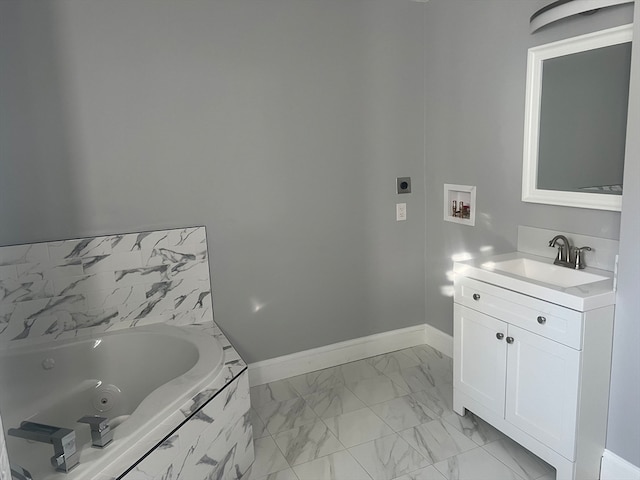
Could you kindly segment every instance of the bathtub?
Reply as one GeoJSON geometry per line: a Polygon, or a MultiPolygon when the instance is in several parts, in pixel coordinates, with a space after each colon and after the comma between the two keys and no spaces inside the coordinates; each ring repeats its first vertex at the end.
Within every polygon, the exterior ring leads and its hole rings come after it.
{"type": "Polygon", "coordinates": [[[116,462],[135,445],[153,440],[149,447],[155,446],[160,428],[165,436],[178,426],[175,414],[216,379],[224,365],[224,350],[213,336],[194,327],[177,327],[164,324],[156,324],[104,333],[90,338],[64,340],[35,346],[8,348],[0,352],[0,385],[9,387],[0,389],[0,404],[10,460],[29,470],[35,480],[58,479],[92,479],[107,466],[116,462]],[[76,433],[77,449],[80,453],[80,464],[67,474],[55,472],[49,461],[53,453],[53,446],[6,435],[8,428],[17,428],[23,420],[73,429],[76,433]],[[98,415],[109,418],[113,432],[113,441],[103,449],[92,448],[89,426],[76,421],[86,415],[98,415]]]}

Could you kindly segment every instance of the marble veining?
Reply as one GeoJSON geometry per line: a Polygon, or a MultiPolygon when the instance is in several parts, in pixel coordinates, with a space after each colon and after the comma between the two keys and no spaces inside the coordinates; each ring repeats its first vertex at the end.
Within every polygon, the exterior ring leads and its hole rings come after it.
{"type": "Polygon", "coordinates": [[[253,406],[260,406],[271,402],[288,400],[299,396],[298,392],[285,380],[284,380],[274,382],[257,386],[251,388],[251,400],[253,406]]]}
{"type": "Polygon", "coordinates": [[[446,478],[432,465],[425,468],[417,470],[401,476],[393,480],[446,480],[446,478]]]}
{"type": "Polygon", "coordinates": [[[346,384],[343,374],[338,366],[325,369],[293,377],[288,380],[292,387],[301,395],[306,395],[346,384]]]}
{"type": "Polygon", "coordinates": [[[350,448],[349,451],[354,457],[367,471],[373,480],[388,480],[429,465],[430,462],[414,449],[403,439],[399,435],[395,434],[379,438],[370,442],[350,448]]]}
{"type": "Polygon", "coordinates": [[[409,354],[397,351],[368,358],[367,362],[371,364],[375,369],[381,373],[388,373],[410,367],[415,366],[420,364],[420,360],[413,353],[409,354]]]}
{"type": "Polygon", "coordinates": [[[546,475],[553,475],[554,469],[546,463],[531,453],[525,450],[519,445],[508,437],[504,436],[498,441],[492,442],[484,446],[484,449],[525,479],[534,480],[546,475]]]}
{"type": "Polygon", "coordinates": [[[306,402],[320,418],[328,418],[359,409],[365,407],[365,404],[350,390],[343,386],[337,387],[319,391],[303,397],[306,402]]]}
{"type": "Polygon", "coordinates": [[[455,413],[453,410],[453,387],[452,383],[447,383],[449,384],[437,385],[421,391],[412,393],[412,397],[427,407],[439,417],[443,417],[449,414],[455,413]]]}
{"type": "Polygon", "coordinates": [[[445,419],[451,425],[477,444],[481,446],[499,440],[507,438],[505,435],[483,420],[467,410],[465,416],[460,416],[454,413],[446,416],[445,419]]]}
{"type": "Polygon", "coordinates": [[[364,379],[375,377],[380,375],[380,373],[371,363],[364,360],[357,361],[344,364],[339,367],[340,372],[345,383],[350,383],[364,379]]]}
{"type": "Polygon", "coordinates": [[[188,228],[107,236],[4,247],[0,247],[0,348],[16,342],[30,342],[68,338],[79,334],[101,332],[116,328],[127,328],[149,323],[160,322],[181,325],[213,320],[205,227],[188,228]]]}
{"type": "Polygon", "coordinates": [[[524,480],[505,465],[490,455],[486,455],[482,448],[478,448],[456,455],[434,465],[445,477],[448,480],[493,480],[497,479],[506,480],[524,480]]]}
{"type": "Polygon", "coordinates": [[[423,391],[441,384],[448,383],[448,380],[442,376],[434,375],[434,372],[426,366],[422,365],[415,366],[406,368],[393,372],[387,374],[390,379],[396,384],[407,391],[412,392],[423,391]]]}
{"type": "Polygon", "coordinates": [[[257,407],[256,411],[264,423],[268,431],[273,435],[313,422],[318,418],[313,411],[301,397],[296,398],[279,402],[273,402],[257,407]]]}
{"type": "Polygon", "coordinates": [[[452,374],[450,358],[427,346],[419,346],[366,359],[251,388],[253,433],[256,440],[256,460],[245,480],[323,480],[327,479],[406,480],[486,479],[497,480],[553,480],[556,474],[550,466],[470,412],[462,418],[452,411],[452,374]],[[413,382],[413,388],[423,388],[375,403],[376,389],[389,383],[396,373],[400,388],[405,377],[399,372],[414,368],[409,372],[427,372],[434,382],[413,382]],[[301,422],[297,427],[271,434],[257,411],[262,411],[268,421],[270,412],[289,425],[301,422]],[[300,398],[314,411],[318,418],[313,419],[302,405],[300,398]],[[368,405],[355,395],[356,391],[364,397],[368,395],[368,405]],[[378,374],[363,365],[373,366],[378,374]],[[287,409],[296,409],[289,416],[287,409]]]}
{"type": "Polygon", "coordinates": [[[419,359],[419,364],[431,373],[434,377],[438,377],[442,379],[446,382],[452,378],[453,370],[453,359],[443,354],[434,348],[428,345],[421,345],[411,348],[412,353],[419,359]]]}
{"type": "Polygon", "coordinates": [[[438,419],[428,423],[419,425],[404,431],[400,433],[413,447],[425,456],[431,463],[435,463],[467,450],[477,447],[477,444],[470,440],[448,423],[438,419]]]}
{"type": "MultiPolygon", "coordinates": [[[[170,437],[125,475],[121,477],[123,480],[154,479],[190,480],[196,478],[211,478],[240,479],[249,469],[254,460],[252,430],[249,418],[250,401],[248,391],[248,374],[246,370],[226,386],[224,390],[212,400],[201,408],[202,415],[215,421],[203,423],[198,415],[193,416],[170,437]]],[[[115,467],[105,471],[116,472],[115,467]]]]}
{"type": "Polygon", "coordinates": [[[311,424],[307,424],[275,436],[274,439],[290,466],[301,464],[338,451],[344,449],[341,443],[321,420],[311,424]]]}
{"type": "Polygon", "coordinates": [[[405,395],[394,399],[371,406],[371,408],[380,418],[397,432],[405,430],[414,426],[429,422],[437,418],[437,415],[420,402],[412,395],[405,395]]]}

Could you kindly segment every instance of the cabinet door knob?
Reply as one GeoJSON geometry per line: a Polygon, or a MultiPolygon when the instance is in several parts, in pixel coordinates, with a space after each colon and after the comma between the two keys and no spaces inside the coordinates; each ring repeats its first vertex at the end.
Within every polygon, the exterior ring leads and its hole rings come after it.
{"type": "Polygon", "coordinates": [[[505,338],[507,339],[506,340],[508,344],[510,344],[514,343],[514,338],[509,336],[505,338]]]}
{"type": "Polygon", "coordinates": [[[546,319],[544,316],[538,316],[537,318],[537,322],[542,325],[546,323],[547,320],[546,319]]]}
{"type": "Polygon", "coordinates": [[[496,337],[498,340],[502,340],[504,338],[504,334],[502,333],[496,333],[496,337]]]}
{"type": "Polygon", "coordinates": [[[474,293],[472,297],[474,300],[478,301],[480,298],[480,294],[476,293],[474,293]]]}

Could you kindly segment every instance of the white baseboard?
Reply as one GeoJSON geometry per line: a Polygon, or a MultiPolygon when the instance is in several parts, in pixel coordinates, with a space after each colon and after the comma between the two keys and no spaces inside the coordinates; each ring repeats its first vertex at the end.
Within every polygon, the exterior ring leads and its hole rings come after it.
{"type": "Polygon", "coordinates": [[[251,386],[259,385],[333,366],[418,345],[428,344],[448,355],[452,356],[452,337],[428,325],[424,324],[372,335],[312,349],[249,364],[249,382],[251,386]]]}
{"type": "Polygon", "coordinates": [[[634,465],[618,456],[610,451],[605,449],[602,459],[600,480],[640,480],[640,467],[634,465]]]}
{"type": "Polygon", "coordinates": [[[453,339],[452,335],[447,334],[436,328],[428,324],[425,324],[425,343],[438,350],[449,357],[453,357],[453,339]]]}

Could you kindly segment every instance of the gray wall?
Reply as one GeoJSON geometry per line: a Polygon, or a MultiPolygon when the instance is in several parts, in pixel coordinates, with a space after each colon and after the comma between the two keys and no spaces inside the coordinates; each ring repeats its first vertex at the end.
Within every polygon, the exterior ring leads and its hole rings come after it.
{"type": "Polygon", "coordinates": [[[249,362],[424,322],[424,138],[423,83],[424,5],[406,0],[191,0],[182,3],[171,0],[57,0],[45,2],[27,0],[0,2],[0,104],[0,245],[100,234],[206,224],[210,244],[214,307],[217,321],[249,362]],[[395,195],[395,176],[412,176],[415,184],[411,195],[395,195]],[[395,201],[408,202],[408,221],[395,222],[395,201]]]}
{"type": "MultiPolygon", "coordinates": [[[[640,102],[640,48],[633,48],[632,57],[632,69],[631,98],[627,133],[627,145],[624,181],[623,211],[621,221],[618,286],[615,322],[613,358],[607,447],[618,455],[640,468],[640,390],[640,297],[639,293],[640,277],[640,250],[637,243],[640,238],[640,215],[637,207],[640,203],[640,102]]],[[[640,0],[636,0],[634,18],[634,39],[640,39],[640,0]]]]}

